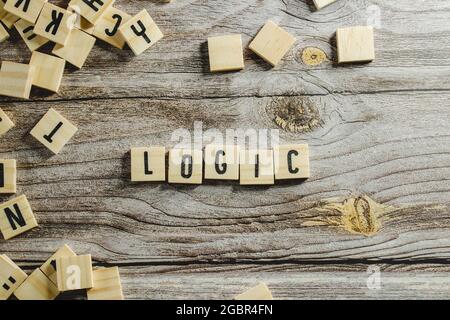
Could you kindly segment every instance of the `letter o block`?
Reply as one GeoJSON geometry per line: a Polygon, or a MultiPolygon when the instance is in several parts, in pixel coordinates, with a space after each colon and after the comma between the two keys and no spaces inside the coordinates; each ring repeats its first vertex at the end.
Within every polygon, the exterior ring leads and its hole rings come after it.
{"type": "Polygon", "coordinates": [[[190,184],[202,184],[203,168],[203,154],[202,150],[183,149],[179,149],[173,149],[169,151],[169,175],[168,179],[169,183],[190,184]]]}

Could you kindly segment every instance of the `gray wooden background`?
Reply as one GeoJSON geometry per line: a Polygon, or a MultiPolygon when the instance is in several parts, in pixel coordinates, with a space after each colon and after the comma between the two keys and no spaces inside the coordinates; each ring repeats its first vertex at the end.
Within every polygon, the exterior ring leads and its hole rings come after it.
{"type": "MultiPolygon", "coordinates": [[[[82,71],[68,67],[58,95],[34,89],[30,102],[0,97],[0,107],[11,116],[17,127],[0,139],[0,157],[18,159],[18,194],[26,194],[41,227],[9,241],[0,240],[0,250],[28,270],[38,266],[65,242],[78,253],[92,253],[96,266],[119,265],[126,298],[147,299],[228,299],[263,280],[277,299],[313,298],[450,298],[450,22],[450,3],[440,0],[419,1],[341,0],[317,13],[306,0],[174,0],[169,5],[153,1],[117,0],[115,5],[133,15],[145,7],[164,32],[165,38],[139,57],[98,42],[82,71]],[[310,144],[312,177],[307,181],[282,182],[272,187],[242,187],[232,182],[211,182],[198,186],[129,183],[129,147],[157,145],[172,147],[171,132],[179,128],[192,129],[194,121],[202,121],[204,129],[215,128],[224,132],[228,128],[280,129],[282,142],[306,142],[310,144]],[[212,74],[208,73],[207,36],[242,33],[245,47],[268,18],[298,37],[295,46],[275,70],[246,49],[244,72],[212,74]],[[338,27],[369,24],[381,15],[376,35],[376,61],[367,65],[336,66],[334,34],[338,27]],[[79,131],[59,155],[53,156],[27,133],[51,106],[58,110],[79,127],[79,131]],[[381,268],[381,290],[369,290],[366,285],[368,265],[381,268]]],[[[17,34],[0,45],[0,59],[28,63],[30,54],[17,34]]]]}

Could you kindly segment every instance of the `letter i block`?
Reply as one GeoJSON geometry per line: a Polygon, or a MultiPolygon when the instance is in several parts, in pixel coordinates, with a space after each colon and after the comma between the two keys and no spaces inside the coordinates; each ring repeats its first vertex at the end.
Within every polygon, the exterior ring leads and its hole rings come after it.
{"type": "Polygon", "coordinates": [[[99,269],[93,271],[93,276],[94,288],[87,290],[87,296],[88,300],[124,300],[120,278],[119,270],[116,266],[111,268],[107,268],[99,269]]]}
{"type": "Polygon", "coordinates": [[[125,23],[119,28],[119,31],[135,55],[139,55],[140,54],[152,46],[162,38],[163,38],[163,34],[146,10],[144,9],[125,23]]]}
{"type": "Polygon", "coordinates": [[[4,112],[1,108],[0,110],[0,136],[4,135],[7,132],[12,128],[14,127],[14,124],[10,119],[4,112]]]}
{"type": "Polygon", "coordinates": [[[56,43],[61,45],[65,45],[68,39],[70,34],[73,29],[76,18],[76,14],[70,12],[66,10],[49,3],[46,3],[43,8],[35,25],[34,29],[34,33],[50,40],[56,43]]]}
{"type": "Polygon", "coordinates": [[[36,50],[48,42],[49,42],[49,40],[43,37],[36,35],[33,30],[34,30],[34,24],[28,22],[22,19],[21,19],[15,23],[14,26],[25,43],[29,49],[32,52],[36,50]]]}
{"type": "Polygon", "coordinates": [[[131,16],[124,12],[114,7],[110,7],[105,13],[98,21],[94,28],[93,35],[98,38],[122,50],[125,44],[125,40],[122,35],[118,31],[120,26],[130,20],[131,16]]]}
{"type": "Polygon", "coordinates": [[[4,9],[18,17],[27,21],[34,24],[36,21],[43,7],[47,0],[7,0],[5,4],[4,9]]]}
{"type": "Polygon", "coordinates": [[[207,145],[205,148],[204,163],[205,161],[205,179],[228,180],[239,180],[239,147],[234,145],[207,145]]]}
{"type": "Polygon", "coordinates": [[[64,146],[72,137],[76,132],[77,128],[55,110],[52,107],[37,124],[31,131],[30,134],[55,154],[59,153],[64,146]]]}
{"type": "Polygon", "coordinates": [[[23,64],[5,61],[3,61],[1,66],[0,73],[0,95],[3,95],[12,97],[28,99],[30,94],[33,76],[34,72],[34,68],[27,64],[23,64]]]}
{"type": "Polygon", "coordinates": [[[190,184],[202,184],[203,166],[203,154],[202,150],[180,149],[173,149],[169,151],[169,175],[168,179],[169,183],[190,184]]]}
{"type": "Polygon", "coordinates": [[[64,246],[57,250],[40,268],[41,271],[56,285],[57,285],[56,261],[56,260],[62,257],[75,257],[76,255],[68,245],[64,245],[64,246]]]}
{"type": "Polygon", "coordinates": [[[165,181],[166,177],[165,162],[165,156],[166,152],[164,147],[151,147],[149,148],[132,148],[130,154],[131,152],[131,181],[135,182],[154,181],[152,182],[161,181],[165,181]]]}
{"type": "Polygon", "coordinates": [[[109,8],[114,4],[115,0],[77,0],[71,2],[71,7],[76,8],[77,6],[82,17],[92,24],[96,25],[98,21],[102,16],[108,8],[109,8]]]}
{"type": "Polygon", "coordinates": [[[5,255],[0,255],[0,300],[5,300],[9,298],[12,294],[23,282],[27,278],[27,274],[20,269],[14,262],[5,255]]]}
{"type": "Polygon", "coordinates": [[[0,159],[0,194],[12,194],[16,192],[16,160],[12,159],[0,159]]]}
{"type": "Polygon", "coordinates": [[[17,197],[0,205],[0,230],[4,236],[5,240],[7,240],[38,226],[37,222],[34,216],[29,203],[25,195],[17,197]]]}
{"type": "Polygon", "coordinates": [[[272,294],[266,284],[262,283],[257,286],[252,288],[241,294],[235,297],[234,300],[273,300],[272,294]]]}
{"type": "Polygon", "coordinates": [[[93,283],[92,264],[91,255],[79,255],[81,256],[69,257],[62,257],[57,259],[56,262],[57,278],[58,290],[62,292],[67,291],[84,289],[88,289],[93,287],[93,283]]]}
{"type": "Polygon", "coordinates": [[[58,91],[61,83],[64,71],[65,64],[65,60],[46,54],[35,51],[32,54],[31,58],[30,63],[34,68],[33,85],[54,92],[58,91]]]}
{"type": "Polygon", "coordinates": [[[28,276],[28,277],[14,292],[14,296],[19,300],[54,300],[59,294],[58,289],[54,283],[48,279],[42,271],[38,268],[28,276]]]}
{"type": "Polygon", "coordinates": [[[274,148],[275,174],[275,180],[292,179],[300,179],[309,178],[310,174],[309,157],[309,148],[307,144],[300,144],[296,145],[282,145],[274,148]]]}
{"type": "Polygon", "coordinates": [[[274,173],[273,150],[240,150],[240,185],[274,185],[274,173]]]}

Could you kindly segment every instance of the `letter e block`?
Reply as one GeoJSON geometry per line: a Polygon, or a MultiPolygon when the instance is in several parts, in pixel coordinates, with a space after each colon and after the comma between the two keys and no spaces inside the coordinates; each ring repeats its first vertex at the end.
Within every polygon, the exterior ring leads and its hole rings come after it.
{"type": "Polygon", "coordinates": [[[30,94],[33,76],[34,72],[34,68],[28,64],[24,64],[6,61],[3,61],[1,66],[0,73],[0,95],[3,95],[12,97],[28,99],[30,94]]]}
{"type": "Polygon", "coordinates": [[[38,226],[37,222],[34,216],[29,203],[25,195],[17,197],[0,205],[0,230],[6,240],[10,239],[27,231],[38,226]]]}
{"type": "Polygon", "coordinates": [[[76,256],[76,255],[68,245],[64,245],[64,246],[57,250],[40,268],[40,269],[55,285],[57,284],[56,265],[56,260],[62,257],[72,257],[76,256]]]}
{"type": "Polygon", "coordinates": [[[300,144],[296,145],[281,145],[274,148],[275,174],[275,180],[292,179],[300,179],[309,178],[310,174],[309,157],[309,148],[307,144],[300,144]]]}
{"type": "Polygon", "coordinates": [[[12,128],[14,127],[14,123],[11,120],[1,108],[0,111],[0,136],[4,135],[7,132],[12,128]]]}
{"type": "Polygon", "coordinates": [[[30,63],[34,68],[33,85],[54,92],[58,91],[61,83],[64,71],[65,63],[63,59],[46,54],[35,51],[32,54],[31,58],[30,63]]]}
{"type": "Polygon", "coordinates": [[[205,149],[204,159],[205,165],[205,179],[226,180],[239,180],[239,147],[235,145],[215,145],[211,144],[206,146],[205,149]]]}
{"type": "Polygon", "coordinates": [[[235,297],[234,300],[273,300],[272,294],[266,284],[262,283],[257,286],[252,288],[245,292],[235,297]]]}
{"type": "Polygon", "coordinates": [[[35,23],[43,7],[47,0],[7,0],[5,4],[4,9],[9,12],[22,19],[31,23],[35,23]]]}
{"type": "Polygon", "coordinates": [[[39,268],[32,272],[28,277],[14,292],[14,296],[19,300],[54,300],[59,294],[58,289],[54,283],[48,279],[42,271],[39,268]]]}
{"type": "Polygon", "coordinates": [[[124,12],[114,7],[110,7],[100,19],[97,23],[94,28],[93,35],[98,38],[122,50],[125,44],[125,40],[118,30],[125,23],[131,19],[131,16],[124,12]]]}
{"type": "Polygon", "coordinates": [[[203,166],[203,154],[202,150],[179,149],[171,149],[169,152],[169,177],[168,179],[169,183],[192,184],[202,184],[203,166]]]}
{"type": "Polygon", "coordinates": [[[240,150],[240,185],[274,185],[274,173],[273,150],[240,150]]]}
{"type": "Polygon", "coordinates": [[[27,274],[20,269],[11,259],[5,255],[0,255],[0,300],[5,300],[9,298],[14,291],[16,289],[20,286],[27,277],[27,274]]]}
{"type": "Polygon", "coordinates": [[[87,255],[83,255],[71,257],[62,257],[57,259],[56,262],[57,278],[58,290],[62,292],[67,291],[84,289],[88,289],[93,287],[93,282],[92,265],[91,254],[87,255]]]}
{"type": "Polygon", "coordinates": [[[240,70],[244,68],[244,64],[242,44],[242,40],[241,35],[229,35],[225,36],[212,37],[208,38],[208,44],[210,67],[210,71],[213,72],[229,71],[240,70]]]}
{"type": "Polygon", "coordinates": [[[116,266],[111,268],[106,268],[98,269],[93,271],[93,276],[94,288],[87,290],[87,296],[88,300],[122,300],[125,298],[123,296],[119,270],[116,266]]]}
{"type": "Polygon", "coordinates": [[[342,28],[338,29],[336,35],[338,58],[338,63],[367,62],[373,61],[375,58],[374,31],[372,26],[358,26],[356,27],[342,28]]]}
{"type": "Polygon", "coordinates": [[[16,192],[16,160],[12,159],[0,159],[0,194],[12,194],[16,192]]]}
{"type": "Polygon", "coordinates": [[[164,147],[151,147],[149,148],[132,148],[130,154],[131,152],[131,181],[135,182],[154,181],[166,181],[165,158],[166,151],[164,147]]]}
{"type": "Polygon", "coordinates": [[[66,10],[56,6],[50,3],[46,3],[43,8],[39,16],[34,28],[34,33],[50,40],[56,43],[61,45],[65,45],[68,40],[72,30],[73,30],[76,18],[76,14],[70,12],[66,10]]]}

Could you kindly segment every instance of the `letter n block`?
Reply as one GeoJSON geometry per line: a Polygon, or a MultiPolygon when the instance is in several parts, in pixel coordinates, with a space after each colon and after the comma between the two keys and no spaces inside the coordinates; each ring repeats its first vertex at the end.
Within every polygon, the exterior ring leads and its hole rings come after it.
{"type": "Polygon", "coordinates": [[[20,269],[10,258],[5,255],[0,255],[0,300],[5,300],[9,298],[14,291],[16,289],[20,286],[27,277],[27,274],[20,269]]]}
{"type": "Polygon", "coordinates": [[[273,150],[267,150],[260,149],[256,150],[240,150],[240,185],[274,185],[274,173],[273,150]]]}
{"type": "Polygon", "coordinates": [[[0,230],[6,240],[10,239],[27,231],[38,226],[37,222],[34,216],[29,203],[25,195],[17,197],[0,205],[0,230]]]}
{"type": "Polygon", "coordinates": [[[5,4],[4,9],[18,17],[27,21],[34,24],[36,21],[43,7],[47,0],[7,0],[5,4]]]}
{"type": "Polygon", "coordinates": [[[14,296],[19,300],[54,300],[59,294],[58,289],[54,283],[48,279],[42,271],[39,268],[34,270],[28,277],[14,292],[14,296]]]}
{"type": "Polygon", "coordinates": [[[169,183],[192,184],[202,184],[203,168],[203,154],[202,150],[183,149],[181,148],[179,149],[173,149],[169,151],[169,175],[168,179],[169,183]]]}
{"type": "Polygon", "coordinates": [[[294,179],[304,179],[310,177],[309,154],[309,148],[307,144],[299,144],[295,145],[281,145],[274,148],[275,174],[275,180],[294,179]]]}
{"type": "Polygon", "coordinates": [[[205,179],[226,180],[239,180],[239,147],[235,145],[207,145],[205,148],[204,163],[205,161],[205,179]]]}
{"type": "Polygon", "coordinates": [[[68,39],[70,34],[73,29],[76,18],[76,14],[70,12],[66,10],[49,3],[46,3],[43,8],[35,25],[34,29],[34,33],[50,40],[56,43],[61,45],[65,45],[68,39]]]}
{"type": "Polygon", "coordinates": [[[93,287],[93,282],[92,265],[91,254],[87,255],[83,255],[71,257],[62,257],[57,259],[56,262],[57,278],[58,290],[62,292],[67,291],[84,289],[88,289],[93,287]]]}
{"type": "Polygon", "coordinates": [[[11,194],[16,193],[16,160],[12,159],[0,159],[0,194],[11,194]]]}
{"type": "Polygon", "coordinates": [[[136,182],[142,182],[149,181],[147,182],[166,181],[165,156],[166,152],[164,147],[151,147],[149,148],[132,148],[130,154],[131,152],[131,181],[136,182]]]}

